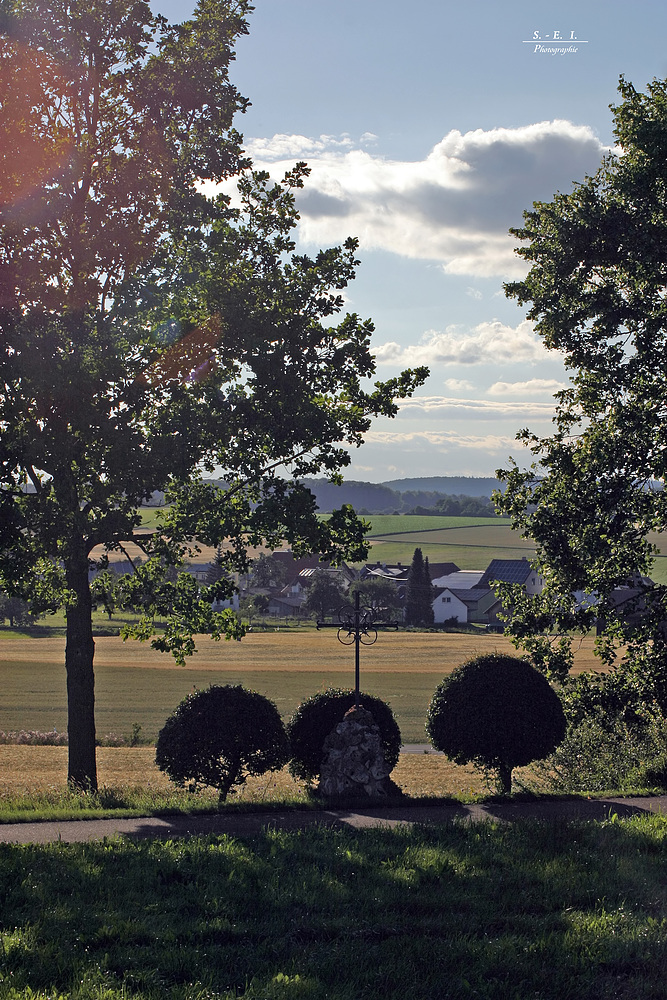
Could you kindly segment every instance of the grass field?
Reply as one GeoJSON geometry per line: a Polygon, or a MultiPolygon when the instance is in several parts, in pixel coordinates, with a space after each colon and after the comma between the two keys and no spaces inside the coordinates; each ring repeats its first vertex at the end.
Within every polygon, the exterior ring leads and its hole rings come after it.
{"type": "MultiPolygon", "coordinates": [[[[354,656],[351,648],[342,646],[332,632],[251,633],[239,643],[215,642],[201,637],[199,651],[183,669],[166,656],[136,642],[123,643],[118,637],[101,637],[96,640],[96,713],[98,734],[130,735],[134,724],[142,726],[142,735],[153,740],[169,714],[188,692],[211,684],[240,683],[273,699],[285,719],[290,716],[301,701],[323,688],[354,686],[354,656]]],[[[363,648],[361,656],[361,687],[365,692],[384,698],[394,710],[405,742],[425,742],[424,726],[428,704],[442,675],[478,653],[514,650],[504,637],[481,632],[477,635],[452,633],[383,633],[374,646],[363,648]]],[[[64,731],[66,725],[66,700],[63,638],[10,637],[0,632],[0,731],[27,729],[64,731]]],[[[576,654],[576,670],[596,668],[592,639],[585,639],[576,654]]]]}
{"type": "Polygon", "coordinates": [[[372,515],[369,519],[373,525],[368,537],[372,548],[368,559],[392,563],[399,562],[409,564],[416,547],[420,547],[431,563],[442,562],[454,562],[462,569],[485,569],[493,558],[530,558],[535,552],[534,545],[511,530],[508,522],[500,519],[390,515],[372,515]]]}
{"type": "MultiPolygon", "coordinates": [[[[518,559],[524,557],[530,559],[535,552],[534,544],[528,539],[521,538],[504,519],[433,517],[398,515],[372,515],[367,518],[373,524],[368,537],[371,543],[370,561],[410,564],[415,547],[419,547],[430,562],[454,562],[462,569],[485,569],[494,558],[518,559]]],[[[653,562],[651,576],[656,583],[667,584],[667,539],[664,534],[653,532],[649,536],[650,541],[659,550],[653,562]]]]}

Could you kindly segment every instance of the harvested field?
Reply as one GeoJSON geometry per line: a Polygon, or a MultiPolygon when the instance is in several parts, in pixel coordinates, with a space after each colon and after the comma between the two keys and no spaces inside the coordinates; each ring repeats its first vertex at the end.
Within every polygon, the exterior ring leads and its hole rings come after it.
{"type": "MultiPolygon", "coordinates": [[[[169,657],[153,650],[147,645],[132,641],[124,642],[119,637],[100,637],[95,640],[96,651],[95,658],[96,667],[114,667],[177,671],[249,669],[264,671],[311,671],[316,667],[324,672],[350,670],[353,658],[350,648],[337,643],[333,632],[251,632],[240,642],[215,642],[207,637],[198,637],[198,651],[182,669],[169,657]]],[[[381,633],[375,646],[363,648],[362,671],[445,673],[472,656],[490,652],[514,652],[514,648],[504,636],[479,630],[479,633],[413,632],[381,633]]],[[[0,670],[4,662],[29,663],[35,666],[49,663],[64,666],[65,638],[4,637],[0,633],[0,670]]],[[[593,655],[593,637],[587,637],[575,648],[575,671],[579,672],[596,668],[598,662],[593,655]]]]}
{"type": "MultiPolygon", "coordinates": [[[[61,790],[66,786],[67,768],[67,749],[62,747],[0,746],[0,795],[30,795],[61,790]]],[[[486,790],[483,779],[472,767],[455,765],[443,756],[431,754],[402,754],[391,777],[406,793],[414,796],[437,796],[449,794],[476,794],[486,790]]],[[[154,764],[155,752],[153,748],[103,748],[97,748],[99,786],[117,789],[138,787],[165,790],[175,787],[154,764]]],[[[303,786],[292,779],[286,768],[282,771],[248,779],[247,785],[233,796],[235,801],[292,797],[303,793],[303,786]]]]}

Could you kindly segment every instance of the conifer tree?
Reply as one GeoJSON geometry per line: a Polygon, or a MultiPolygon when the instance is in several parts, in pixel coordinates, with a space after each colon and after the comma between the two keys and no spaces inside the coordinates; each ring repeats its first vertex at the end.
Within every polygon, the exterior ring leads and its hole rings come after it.
{"type": "Polygon", "coordinates": [[[434,614],[432,605],[433,597],[433,591],[428,564],[428,558],[424,560],[421,548],[415,548],[407,579],[406,591],[405,621],[408,626],[431,626],[434,621],[434,614]]]}

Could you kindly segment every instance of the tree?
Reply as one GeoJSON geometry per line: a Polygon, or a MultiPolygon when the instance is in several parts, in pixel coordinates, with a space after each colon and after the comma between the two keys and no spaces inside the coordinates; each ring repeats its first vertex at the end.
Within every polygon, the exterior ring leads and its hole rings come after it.
{"type": "Polygon", "coordinates": [[[225,577],[224,558],[224,552],[221,542],[216,548],[216,554],[213,560],[208,566],[206,576],[206,584],[210,586],[215,584],[225,577]]]}
{"type": "Polygon", "coordinates": [[[302,606],[303,610],[314,615],[319,619],[323,619],[329,614],[337,611],[345,602],[346,596],[340,584],[331,574],[324,570],[319,569],[314,572],[308,587],[307,594],[302,606]]]}
{"type": "Polygon", "coordinates": [[[525,660],[498,654],[489,654],[472,659],[457,668],[441,682],[435,692],[428,711],[426,728],[433,745],[459,764],[470,763],[496,772],[499,792],[507,795],[511,790],[512,770],[547,756],[564,739],[566,728],[565,718],[559,698],[546,679],[525,660]]]}
{"type": "Polygon", "coordinates": [[[242,618],[247,618],[250,625],[254,617],[268,612],[269,603],[269,599],[266,595],[260,594],[249,594],[241,599],[239,606],[239,613],[242,618]]]}
{"type": "Polygon", "coordinates": [[[596,620],[606,624],[602,655],[610,661],[615,642],[636,644],[634,652],[651,650],[654,671],[662,672],[667,654],[664,623],[667,619],[667,589],[649,584],[645,579],[651,568],[653,550],[649,533],[667,528],[667,493],[662,489],[667,471],[667,453],[665,449],[667,314],[666,308],[667,226],[665,187],[667,180],[667,82],[655,79],[642,94],[621,77],[619,104],[612,108],[619,152],[607,155],[596,173],[548,203],[536,203],[514,234],[525,244],[517,252],[532,265],[525,279],[506,285],[506,293],[529,307],[528,314],[546,347],[560,351],[572,375],[570,385],[558,394],[554,434],[543,439],[525,430],[518,436],[531,447],[535,463],[525,471],[515,464],[497,474],[508,486],[495,500],[522,533],[534,539],[538,550],[537,564],[546,584],[543,605],[552,629],[587,628],[596,620]],[[638,589],[634,614],[618,615],[611,595],[615,588],[630,585],[638,589]],[[576,590],[590,595],[586,603],[578,604],[572,596],[576,590]]]}
{"type": "Polygon", "coordinates": [[[288,541],[297,554],[319,551],[329,560],[364,557],[363,528],[349,507],[318,521],[314,498],[299,480],[317,471],[336,478],[376,414],[395,415],[394,398],[410,394],[426,375],[422,368],[364,391],[361,383],[375,371],[369,345],[373,325],[352,314],[332,323],[343,304],[340,293],[356,271],[354,240],[309,257],[294,254],[295,193],[308,170],[300,163],[278,184],[248,169],[239,177],[239,208],[222,195],[205,196],[200,181],[219,182],[245,167],[231,120],[246,104],[227,79],[234,38],[245,31],[246,0],[200,0],[192,20],[173,27],[138,0],[74,0],[66,6],[35,0],[0,0],[1,87],[0,138],[7,155],[0,170],[0,427],[0,586],[41,612],[65,606],[70,785],[96,788],[92,599],[141,608],[140,625],[124,631],[182,659],[193,651],[196,632],[239,638],[243,631],[232,612],[213,613],[212,599],[231,596],[231,572],[248,572],[247,547],[288,541]],[[193,539],[214,547],[224,540],[224,576],[201,592],[192,576],[168,574],[197,548],[193,539]],[[105,570],[106,551],[125,548],[127,540],[139,544],[146,560],[105,594],[104,575],[91,595],[89,569],[105,570]],[[155,491],[165,492],[167,503],[152,534],[139,533],[141,502],[155,491]],[[220,472],[224,486],[202,482],[200,470],[220,472]],[[166,632],[156,635],[155,619],[167,616],[166,632]]]}
{"type": "Polygon", "coordinates": [[[407,626],[430,626],[434,623],[433,600],[433,591],[428,564],[428,558],[424,560],[421,548],[416,548],[414,552],[406,583],[405,622],[407,626]]]}
{"type": "Polygon", "coordinates": [[[273,588],[283,586],[287,581],[287,571],[285,565],[277,559],[271,554],[260,553],[257,559],[253,560],[252,569],[252,582],[254,586],[264,588],[273,588]]]}
{"type": "Polygon", "coordinates": [[[285,729],[275,704],[266,697],[237,685],[213,686],[190,694],[178,706],[158,735],[156,750],[156,765],[176,783],[211,786],[219,790],[220,802],[224,801],[232,788],[244,784],[248,775],[261,775],[267,771],[281,769],[288,761],[288,744],[285,729]]]}
{"type": "Polygon", "coordinates": [[[0,590],[0,621],[8,620],[11,628],[18,628],[31,625],[35,623],[37,616],[33,614],[28,603],[17,597],[10,597],[0,590]]]}
{"type": "Polygon", "coordinates": [[[355,593],[359,592],[361,605],[373,609],[373,616],[376,621],[386,621],[397,616],[403,606],[398,593],[396,583],[386,578],[380,577],[369,577],[364,580],[357,580],[352,583],[349,590],[349,596],[353,597],[355,593]]]}

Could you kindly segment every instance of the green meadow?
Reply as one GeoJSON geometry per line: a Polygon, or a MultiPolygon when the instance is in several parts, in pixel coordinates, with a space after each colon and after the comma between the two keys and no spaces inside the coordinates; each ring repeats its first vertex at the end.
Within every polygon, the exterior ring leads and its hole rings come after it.
{"type": "MultiPolygon", "coordinates": [[[[118,637],[96,638],[96,713],[98,734],[128,735],[137,724],[146,738],[154,739],[170,713],[188,692],[213,684],[240,683],[273,699],[286,720],[303,700],[324,687],[354,687],[354,650],[337,642],[335,630],[314,631],[299,632],[266,632],[249,634],[240,642],[215,642],[201,636],[196,654],[180,669],[171,658],[135,641],[124,642],[118,637]]],[[[443,675],[478,653],[514,650],[506,638],[481,631],[477,633],[380,633],[376,645],[361,648],[361,689],[385,699],[394,711],[405,742],[425,742],[424,726],[429,702],[443,675]]],[[[66,697],[63,636],[37,638],[0,631],[0,731],[66,729],[66,697]]],[[[593,639],[587,639],[577,651],[577,670],[594,668],[593,639]]]]}
{"type": "Polygon", "coordinates": [[[530,558],[535,552],[534,545],[511,531],[509,523],[501,519],[380,515],[371,517],[372,527],[368,536],[372,546],[369,561],[410,564],[415,547],[419,547],[431,563],[453,562],[462,569],[485,569],[493,558],[530,558]]]}

